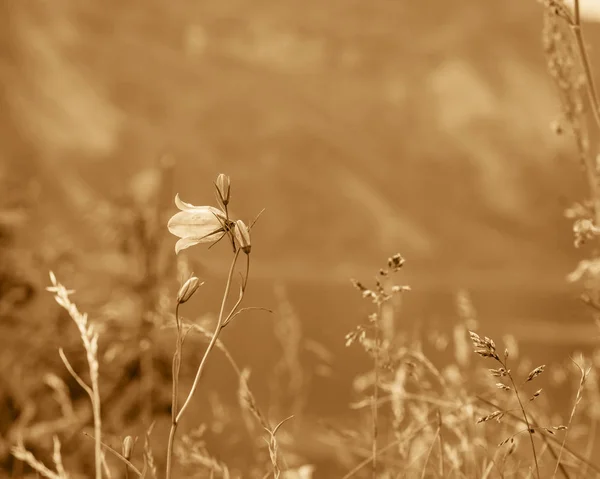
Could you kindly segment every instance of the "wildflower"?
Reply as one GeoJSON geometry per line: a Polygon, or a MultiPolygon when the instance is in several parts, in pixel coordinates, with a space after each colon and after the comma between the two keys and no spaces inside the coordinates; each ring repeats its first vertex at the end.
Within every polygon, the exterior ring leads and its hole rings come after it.
{"type": "Polygon", "coordinates": [[[184,202],[180,200],[179,195],[175,196],[175,204],[181,211],[175,214],[168,222],[168,228],[170,232],[181,239],[177,241],[175,248],[176,254],[185,249],[200,243],[210,243],[215,242],[222,238],[229,230],[231,223],[224,212],[217,208],[209,206],[195,206],[184,202]]]}
{"type": "Polygon", "coordinates": [[[244,253],[249,254],[251,250],[250,230],[242,220],[237,220],[235,224],[235,237],[240,247],[244,253]]]}

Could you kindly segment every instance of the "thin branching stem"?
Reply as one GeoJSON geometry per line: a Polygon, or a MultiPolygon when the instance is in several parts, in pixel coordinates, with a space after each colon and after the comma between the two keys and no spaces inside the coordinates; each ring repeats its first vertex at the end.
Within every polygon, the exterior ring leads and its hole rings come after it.
{"type": "Polygon", "coordinates": [[[65,366],[68,371],[71,375],[88,395],[93,400],[93,391],[77,373],[71,365],[62,348],[59,348],[59,355],[65,366]]]}
{"type": "Polygon", "coordinates": [[[443,432],[442,428],[443,426],[442,413],[438,407],[437,413],[438,423],[439,437],[438,435],[439,443],[439,477],[445,477],[444,470],[444,449],[443,432]]]}
{"type": "Polygon", "coordinates": [[[176,343],[176,347],[172,364],[172,403],[171,407],[172,417],[172,425],[169,436],[167,454],[166,477],[167,479],[171,477],[173,453],[172,449],[177,426],[176,418],[178,405],[179,376],[180,372],[182,349],[183,339],[181,323],[179,315],[179,309],[180,303],[177,301],[175,312],[175,319],[177,328],[176,343]]]}
{"type": "MultiPolygon", "coordinates": [[[[535,445],[533,437],[534,430],[531,425],[525,409],[520,396],[518,388],[515,382],[511,373],[509,372],[507,375],[513,387],[517,400],[519,404],[522,415],[526,425],[528,434],[530,439],[532,450],[536,471],[537,478],[540,479],[540,474],[539,467],[535,445]]],[[[508,371],[508,368],[505,362],[500,361],[504,368],[508,371]]]]}
{"type": "Polygon", "coordinates": [[[590,370],[586,370],[576,362],[572,359],[571,359],[575,365],[579,370],[581,376],[579,386],[577,391],[576,396],[569,418],[565,432],[563,438],[559,452],[554,472],[552,478],[556,476],[561,460],[562,454],[566,444],[569,431],[570,431],[573,420],[577,407],[581,400],[584,386],[585,383],[590,370]]]}
{"type": "MultiPolygon", "coordinates": [[[[216,342],[224,320],[224,311],[226,303],[230,290],[236,263],[241,250],[238,249],[233,258],[228,276],[224,294],[218,319],[213,336],[206,350],[199,366],[191,389],[185,401],[177,415],[176,422],[180,421],[183,414],[187,408],[197,388],[206,364],[208,356],[214,347],[216,342]]],[[[239,298],[237,305],[241,302],[241,298],[239,298]]]]}
{"type": "MultiPolygon", "coordinates": [[[[125,472],[126,470],[126,475],[130,468],[138,477],[142,477],[142,472],[132,463],[125,457],[120,453],[110,446],[102,442],[102,447],[108,451],[121,461],[123,462],[126,467],[125,472]]],[[[84,432],[84,435],[93,439],[93,437],[88,434],[84,432]]]]}
{"type": "MultiPolygon", "coordinates": [[[[582,464],[589,468],[593,469],[596,474],[600,476],[600,467],[596,465],[583,455],[565,445],[564,450],[570,454],[574,458],[582,464]]],[[[561,440],[552,435],[543,434],[541,437],[550,453],[556,461],[558,458],[558,454],[553,447],[553,445],[561,447],[561,440]]],[[[501,406],[486,398],[481,396],[476,396],[477,400],[497,410],[501,409],[501,406]]],[[[507,412],[506,416],[517,422],[524,422],[522,416],[507,412]]],[[[566,479],[570,478],[563,463],[561,461],[559,468],[566,479]]],[[[535,418],[532,417],[532,422],[534,427],[538,427],[535,418]]]]}
{"type": "MultiPolygon", "coordinates": [[[[215,345],[225,319],[224,314],[226,304],[230,291],[236,264],[241,250],[238,248],[234,255],[230,268],[227,280],[216,327],[198,368],[191,388],[186,399],[178,412],[174,408],[172,414],[172,422],[168,440],[167,453],[167,460],[166,479],[171,479],[172,467],[173,446],[177,428],[185,411],[189,405],[198,385],[206,364],[209,355],[215,345]]],[[[180,334],[181,326],[177,317],[178,327],[178,348],[180,351],[180,334]]],[[[234,309],[240,304],[243,294],[242,290],[234,309]]],[[[177,394],[173,393],[173,399],[175,403],[177,400],[177,394]]]]}
{"type": "MultiPolygon", "coordinates": [[[[228,314],[223,320],[219,332],[231,321],[238,311],[238,309],[243,299],[246,290],[249,273],[250,265],[249,255],[246,255],[247,260],[246,263],[246,271],[245,276],[242,277],[242,283],[240,286],[240,290],[238,298],[236,302],[228,314]]],[[[239,254],[240,249],[239,251],[235,254],[239,254]]]]}

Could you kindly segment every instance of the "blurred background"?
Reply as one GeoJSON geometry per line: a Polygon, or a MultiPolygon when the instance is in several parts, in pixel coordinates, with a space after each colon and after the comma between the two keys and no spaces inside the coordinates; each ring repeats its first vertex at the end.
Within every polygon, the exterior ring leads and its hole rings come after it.
{"type": "MultiPolygon", "coordinates": [[[[6,0],[0,3],[0,223],[2,230],[0,285],[3,373],[4,437],[10,437],[10,417],[21,417],[30,397],[48,393],[41,378],[62,368],[56,350],[71,337],[73,353],[80,348],[74,327],[43,290],[53,269],[62,283],[78,292],[73,299],[106,329],[108,361],[127,356],[128,342],[145,335],[143,326],[128,334],[127,323],[150,324],[165,304],[155,299],[168,290],[172,297],[187,267],[207,283],[185,310],[190,317],[216,313],[228,264],[226,244],[207,251],[203,245],[186,250],[176,265],[173,237],[166,230],[166,220],[175,213],[174,194],[195,205],[215,204],[212,183],[219,172],[231,175],[234,215],[248,221],[266,207],[253,232],[252,272],[246,305],[267,307],[274,312],[251,311],[223,336],[239,363],[251,366],[258,396],[267,401],[272,363],[290,348],[276,338],[302,336],[295,359],[319,368],[308,384],[307,411],[336,417],[350,398],[352,377],[369,366],[362,353],[344,348],[344,337],[370,310],[350,284],[350,277],[368,282],[391,254],[399,252],[408,260],[400,282],[412,285],[398,319],[399,328],[416,329],[432,324],[449,332],[456,319],[456,293],[467,290],[478,313],[482,334],[512,334],[544,363],[595,343],[597,331],[578,295],[582,290],[565,279],[587,252],[574,249],[571,225],[563,210],[588,194],[570,135],[556,135],[550,126],[561,110],[541,45],[542,10],[538,2],[419,1],[292,0],[143,2],[25,2],[6,0]],[[298,320],[281,322],[281,315],[298,320]]],[[[224,388],[236,388],[235,378],[220,373],[227,367],[216,359],[209,375],[224,388]]],[[[167,378],[173,338],[161,334],[152,340],[165,350],[161,365],[167,378]]],[[[600,32],[594,23],[585,30],[594,60],[600,32]]]]}

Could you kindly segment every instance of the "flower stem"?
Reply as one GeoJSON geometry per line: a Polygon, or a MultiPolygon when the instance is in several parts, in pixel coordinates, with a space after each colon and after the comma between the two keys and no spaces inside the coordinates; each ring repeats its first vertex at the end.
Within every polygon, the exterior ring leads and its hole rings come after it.
{"type": "MultiPolygon", "coordinates": [[[[241,250],[237,249],[231,264],[227,280],[220,311],[216,327],[209,344],[205,352],[198,368],[190,391],[184,403],[179,411],[176,410],[177,394],[175,390],[176,386],[175,384],[176,380],[174,375],[174,388],[173,399],[172,420],[167,449],[167,460],[166,479],[171,479],[173,446],[177,428],[181,420],[183,414],[189,405],[194,394],[199,384],[200,379],[203,372],[209,355],[216,343],[224,321],[224,311],[231,287],[235,266],[241,250]]],[[[181,326],[177,316],[178,332],[178,345],[175,355],[177,355],[177,351],[181,352],[180,342],[181,330],[181,326]]],[[[180,354],[176,372],[175,369],[175,357],[174,358],[174,373],[179,374],[179,366],[181,359],[180,354]]]]}
{"type": "Polygon", "coordinates": [[[230,290],[236,263],[241,250],[239,248],[235,254],[232,262],[229,273],[218,319],[213,336],[207,348],[199,366],[191,389],[183,405],[176,418],[176,422],[179,422],[184,412],[187,408],[193,395],[197,388],[209,354],[214,347],[222,326],[224,318],[224,311],[226,303],[230,290]]]}
{"type": "Polygon", "coordinates": [[[175,312],[175,316],[177,329],[176,344],[176,349],[173,357],[172,368],[172,404],[171,408],[172,416],[172,425],[169,436],[167,454],[166,477],[168,479],[171,477],[172,463],[172,448],[177,426],[176,417],[178,404],[179,377],[181,361],[182,335],[181,322],[179,316],[179,309],[180,303],[177,301],[175,312]]]}

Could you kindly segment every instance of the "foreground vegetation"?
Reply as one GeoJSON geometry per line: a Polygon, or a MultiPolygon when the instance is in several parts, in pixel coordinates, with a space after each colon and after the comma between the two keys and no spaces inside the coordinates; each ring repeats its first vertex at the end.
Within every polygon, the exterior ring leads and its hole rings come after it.
{"type": "MultiPolygon", "coordinates": [[[[36,414],[23,411],[4,437],[14,460],[10,464],[13,477],[166,477],[253,477],[298,478],[321,477],[544,477],[586,478],[600,475],[595,456],[600,398],[598,351],[586,356],[576,353],[563,364],[544,365],[548,358],[530,358],[512,340],[501,346],[479,329],[474,307],[465,291],[456,296],[459,319],[450,336],[430,334],[444,352],[442,363],[429,357],[424,339],[397,328],[398,305],[411,290],[401,279],[406,260],[399,254],[391,256],[370,282],[354,279],[352,284],[372,307],[372,313],[345,337],[347,346],[363,348],[369,372],[357,376],[354,386],[356,397],[351,406],[356,422],[351,426],[303,427],[302,399],[308,387],[305,368],[299,359],[296,319],[292,314],[283,315],[278,336],[284,356],[279,371],[282,381],[274,388],[288,397],[275,408],[254,394],[249,372],[219,336],[225,328],[233,328],[253,308],[245,304],[247,288],[252,284],[251,266],[254,228],[260,228],[260,214],[247,223],[230,215],[231,187],[229,176],[221,174],[214,183],[216,205],[195,206],[175,197],[178,213],[166,212],[134,200],[119,219],[122,253],[130,260],[142,265],[140,277],[124,285],[122,290],[140,299],[142,313],[134,326],[88,318],[71,299],[73,293],[51,272],[49,291],[71,319],[59,356],[70,380],[54,375],[45,378],[54,398],[42,405],[44,421],[32,421],[36,414]],[[184,250],[194,247],[209,255],[212,247],[231,251],[218,315],[203,322],[186,316],[186,305],[204,286],[192,272],[184,250]],[[195,403],[212,395],[205,368],[221,354],[237,378],[237,408],[224,410],[235,400],[215,398],[206,423],[195,423],[191,412],[195,403]],[[165,227],[178,238],[174,253],[161,254],[165,227]],[[199,362],[185,355],[193,338],[201,338],[204,344],[199,362]],[[159,412],[169,411],[170,419],[166,434],[156,434],[154,424],[159,412]],[[143,427],[143,434],[126,435],[118,428],[133,422],[143,427]],[[571,399],[567,410],[551,400],[558,390],[571,399]],[[159,337],[170,340],[169,361],[159,353],[159,337]],[[306,442],[317,443],[320,455],[306,446],[306,442]],[[182,279],[174,291],[172,277],[182,279]],[[79,348],[68,341],[76,335],[79,348]],[[184,385],[184,371],[190,374],[184,385]],[[126,386],[135,381],[133,391],[126,386]]],[[[544,45],[549,67],[563,101],[563,113],[554,126],[558,135],[570,129],[589,184],[589,199],[575,203],[566,213],[574,222],[575,246],[594,245],[600,232],[600,186],[596,156],[590,147],[592,130],[600,131],[600,107],[582,35],[578,1],[572,11],[560,2],[548,1],[545,6],[544,45]]],[[[581,262],[568,279],[581,282],[585,291],[582,297],[594,315],[600,310],[597,251],[591,248],[589,257],[581,262]]],[[[164,182],[172,165],[165,162],[162,169],[164,182]]]]}

